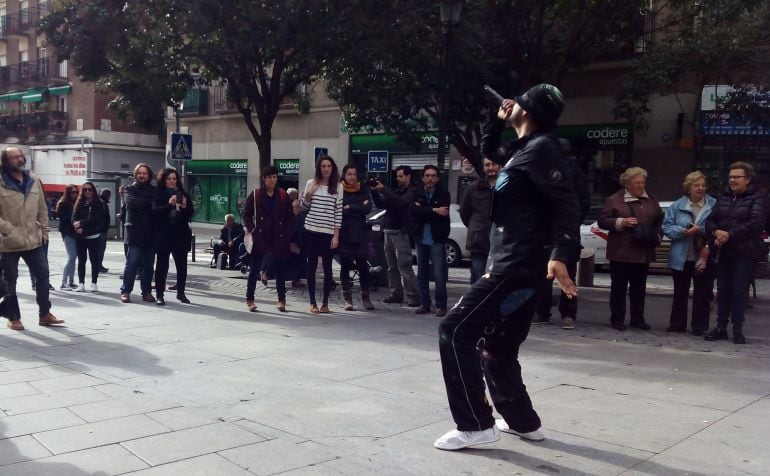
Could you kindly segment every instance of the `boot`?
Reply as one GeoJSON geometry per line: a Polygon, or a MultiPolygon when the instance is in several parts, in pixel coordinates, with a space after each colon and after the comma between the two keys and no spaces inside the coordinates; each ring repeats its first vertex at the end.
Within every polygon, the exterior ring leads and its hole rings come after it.
{"type": "Polygon", "coordinates": [[[373,304],[370,299],[370,294],[368,290],[362,290],[361,295],[362,303],[365,309],[368,310],[375,310],[375,308],[373,304]]]}
{"type": "Polygon", "coordinates": [[[718,326],[704,336],[704,340],[708,341],[727,340],[728,336],[727,331],[725,327],[718,326]]]}
{"type": "Polygon", "coordinates": [[[343,292],[344,305],[343,309],[347,311],[351,311],[355,309],[354,308],[352,302],[352,291],[349,289],[344,289],[343,292]]]}
{"type": "Polygon", "coordinates": [[[734,325],[733,328],[733,338],[734,344],[746,344],[746,339],[742,331],[742,326],[738,325],[734,325]]]}

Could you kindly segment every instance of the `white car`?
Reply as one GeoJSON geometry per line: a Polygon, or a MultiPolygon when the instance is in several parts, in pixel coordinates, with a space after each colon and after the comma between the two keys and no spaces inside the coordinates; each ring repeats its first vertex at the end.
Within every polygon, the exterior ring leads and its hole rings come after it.
{"type": "MultiPolygon", "coordinates": [[[[584,249],[592,249],[595,251],[594,260],[594,265],[599,266],[609,264],[606,255],[607,241],[609,232],[599,227],[595,219],[591,224],[583,224],[580,229],[581,237],[581,244],[584,249]]],[[[674,202],[670,201],[662,201],[660,206],[664,214],[669,206],[674,202]]],[[[670,240],[664,236],[665,241],[670,240]]]]}

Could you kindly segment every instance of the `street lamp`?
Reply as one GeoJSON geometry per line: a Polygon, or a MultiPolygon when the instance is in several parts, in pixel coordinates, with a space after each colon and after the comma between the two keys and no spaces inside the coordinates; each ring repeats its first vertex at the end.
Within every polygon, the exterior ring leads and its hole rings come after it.
{"type": "Polygon", "coordinates": [[[443,167],[445,162],[445,157],[447,126],[447,122],[449,115],[449,91],[448,72],[449,54],[452,31],[453,27],[459,22],[462,8],[462,0],[444,0],[439,2],[441,23],[444,40],[441,76],[439,112],[438,150],[437,159],[439,167],[443,167]]]}

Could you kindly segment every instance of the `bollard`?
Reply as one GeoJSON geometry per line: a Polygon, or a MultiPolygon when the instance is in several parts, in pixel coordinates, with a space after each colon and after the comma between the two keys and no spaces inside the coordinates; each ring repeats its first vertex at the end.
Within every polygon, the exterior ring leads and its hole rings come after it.
{"type": "Polygon", "coordinates": [[[594,287],[594,274],[595,250],[589,248],[581,250],[580,259],[577,272],[577,285],[580,287],[594,287]]]}
{"type": "Polygon", "coordinates": [[[196,238],[195,234],[191,234],[191,260],[192,262],[196,262],[196,238]]]}

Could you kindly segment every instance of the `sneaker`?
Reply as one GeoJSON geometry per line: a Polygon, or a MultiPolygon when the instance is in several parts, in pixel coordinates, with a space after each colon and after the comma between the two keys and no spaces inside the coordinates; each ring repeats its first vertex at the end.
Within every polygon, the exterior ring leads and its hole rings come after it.
{"type": "Polygon", "coordinates": [[[569,317],[566,317],[562,319],[562,323],[561,328],[564,329],[574,329],[575,327],[574,319],[573,319],[569,317]]]}
{"type": "Polygon", "coordinates": [[[539,429],[529,432],[519,432],[512,429],[507,424],[504,419],[496,419],[495,426],[499,431],[504,432],[510,434],[516,435],[527,440],[534,441],[542,441],[545,439],[542,433],[539,429]]]}
{"type": "Polygon", "coordinates": [[[73,290],[72,289],[68,284],[63,284],[60,286],[60,290],[69,291],[73,290]]]}
{"type": "Polygon", "coordinates": [[[77,289],[78,286],[71,282],[68,285],[68,287],[71,289],[69,290],[73,290],[77,289]]]}
{"type": "Polygon", "coordinates": [[[89,291],[92,292],[98,292],[98,288],[96,283],[91,283],[91,285],[89,291]]]}
{"type": "Polygon", "coordinates": [[[75,292],[85,292],[85,287],[83,283],[80,283],[75,290],[75,292]]]}
{"type": "Polygon", "coordinates": [[[434,447],[443,450],[456,450],[468,447],[495,442],[500,438],[498,429],[494,426],[482,431],[465,431],[453,430],[445,434],[434,442],[434,447]]]}

